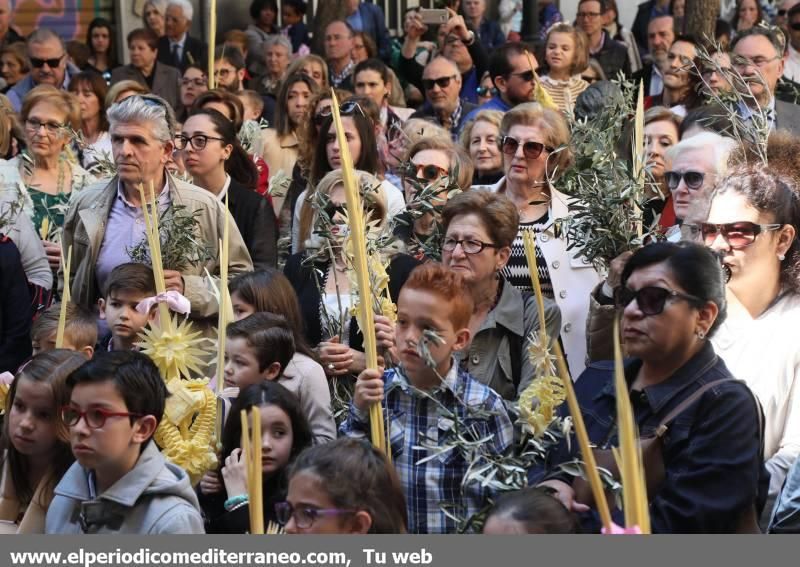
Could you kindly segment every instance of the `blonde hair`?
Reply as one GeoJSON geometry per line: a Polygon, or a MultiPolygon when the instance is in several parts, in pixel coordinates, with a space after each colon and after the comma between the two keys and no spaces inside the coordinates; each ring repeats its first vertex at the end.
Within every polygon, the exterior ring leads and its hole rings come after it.
{"type": "MultiPolygon", "coordinates": [[[[320,195],[329,196],[336,187],[344,183],[342,169],[336,169],[326,174],[317,185],[316,189],[309,192],[302,205],[300,217],[300,250],[322,247],[321,239],[312,233],[312,228],[318,221],[315,203],[320,195]]],[[[367,172],[355,169],[354,173],[361,197],[372,210],[369,221],[379,220],[377,229],[384,229],[387,224],[387,206],[385,193],[378,178],[367,172]]]]}
{"type": "Polygon", "coordinates": [[[459,143],[464,150],[468,152],[470,151],[470,142],[472,129],[479,121],[486,122],[495,126],[498,130],[498,135],[500,129],[503,116],[502,112],[495,110],[482,110],[477,113],[474,118],[465,124],[459,137],[459,143]]]}
{"type": "Polygon", "coordinates": [[[572,163],[573,154],[569,146],[570,132],[563,115],[559,111],[547,108],[538,103],[524,103],[513,108],[504,115],[501,123],[500,132],[501,136],[506,136],[512,127],[519,125],[538,127],[543,131],[545,138],[542,142],[547,146],[554,148],[564,147],[548,155],[546,170],[548,178],[558,178],[572,163]]]}
{"type": "Polygon", "coordinates": [[[548,29],[545,43],[545,47],[553,33],[564,33],[571,36],[574,44],[573,57],[569,72],[573,75],[580,73],[588,67],[589,61],[588,41],[584,32],[575,28],[571,25],[563,22],[555,24],[548,29]]]}
{"type": "Polygon", "coordinates": [[[112,85],[108,91],[105,98],[104,105],[106,110],[112,105],[116,103],[116,99],[125,91],[132,91],[140,95],[149,94],[150,90],[145,86],[133,80],[122,80],[112,85]]]}
{"type": "Polygon", "coordinates": [[[287,77],[296,72],[302,72],[302,68],[306,63],[311,62],[317,63],[321,67],[324,84],[319,85],[320,89],[325,89],[329,87],[329,73],[327,64],[323,58],[314,54],[310,54],[299,58],[290,63],[285,74],[286,78],[287,77]]]}
{"type": "Polygon", "coordinates": [[[65,125],[75,130],[79,130],[81,126],[81,117],[80,108],[77,99],[73,94],[50,85],[40,85],[35,87],[24,97],[20,114],[23,121],[27,120],[30,113],[39,103],[48,103],[55,107],[66,115],[65,125]]]}

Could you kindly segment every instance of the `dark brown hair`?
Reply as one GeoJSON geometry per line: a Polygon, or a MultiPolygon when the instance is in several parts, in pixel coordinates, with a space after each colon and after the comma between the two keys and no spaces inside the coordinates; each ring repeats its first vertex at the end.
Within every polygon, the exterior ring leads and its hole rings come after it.
{"type": "Polygon", "coordinates": [[[303,333],[303,321],[297,296],[295,291],[288,279],[279,270],[272,268],[266,268],[258,271],[241,274],[230,282],[229,289],[231,294],[236,293],[246,303],[253,306],[256,312],[268,312],[283,316],[293,332],[296,352],[303,354],[315,360],[316,356],[313,350],[308,346],[303,333]]]}
{"type": "MultiPolygon", "coordinates": [[[[148,28],[136,28],[127,34],[127,41],[128,47],[135,40],[140,40],[145,42],[151,50],[156,50],[158,47],[158,37],[155,32],[148,28]]],[[[111,37],[112,45],[115,39],[111,37]]]]}
{"type": "Polygon", "coordinates": [[[3,444],[7,449],[7,461],[15,493],[20,503],[26,506],[30,503],[37,487],[31,485],[31,472],[27,457],[18,452],[11,441],[9,426],[9,416],[12,410],[19,382],[24,379],[37,383],[50,384],[53,394],[52,420],[56,423],[56,441],[50,461],[52,474],[48,480],[41,505],[46,508],[52,491],[74,461],[69,440],[69,431],[59,417],[60,408],[69,403],[70,390],[66,382],[68,377],[86,362],[85,358],[77,352],[63,349],[57,349],[36,355],[17,375],[9,388],[5,410],[6,415],[2,432],[3,444]]]}
{"type": "Polygon", "coordinates": [[[486,517],[487,522],[492,516],[503,516],[523,524],[528,534],[569,534],[578,533],[578,521],[575,515],[569,511],[547,490],[540,487],[530,487],[501,495],[486,517]]]}
{"type": "Polygon", "coordinates": [[[317,83],[309,76],[303,72],[298,72],[290,75],[282,81],[276,97],[275,120],[275,127],[279,136],[285,136],[291,133],[292,127],[289,117],[288,108],[288,97],[291,87],[300,82],[305,83],[308,87],[312,96],[319,90],[317,83]]]}
{"type": "Polygon", "coordinates": [[[366,441],[346,438],[341,438],[328,443],[312,447],[302,452],[290,470],[289,479],[300,473],[312,474],[317,478],[319,487],[330,499],[337,508],[368,512],[372,520],[368,534],[399,534],[407,532],[407,510],[401,484],[396,472],[381,452],[366,441]]]}
{"type": "Polygon", "coordinates": [[[156,289],[155,278],[152,268],[144,264],[138,263],[125,263],[117,266],[111,271],[107,279],[105,293],[105,297],[108,298],[110,294],[116,291],[128,290],[140,292],[147,295],[156,295],[156,289]]]}
{"type": "Polygon", "coordinates": [[[293,332],[284,316],[266,312],[258,312],[238,321],[229,324],[226,331],[227,338],[243,338],[254,349],[260,372],[265,371],[272,363],[280,363],[280,377],[295,354],[293,332]]]}
{"type": "Polygon", "coordinates": [[[214,89],[201,93],[196,99],[192,106],[192,112],[203,108],[207,103],[218,102],[226,106],[230,113],[231,119],[237,132],[241,129],[243,120],[244,110],[243,104],[237,95],[222,89],[214,89]]]}
{"type": "Polygon", "coordinates": [[[70,81],[68,89],[69,92],[77,95],[77,91],[81,85],[87,86],[97,98],[99,103],[99,130],[106,133],[109,129],[109,125],[104,106],[106,97],[108,93],[108,85],[101,75],[92,71],[85,71],[75,75],[70,81]]]}

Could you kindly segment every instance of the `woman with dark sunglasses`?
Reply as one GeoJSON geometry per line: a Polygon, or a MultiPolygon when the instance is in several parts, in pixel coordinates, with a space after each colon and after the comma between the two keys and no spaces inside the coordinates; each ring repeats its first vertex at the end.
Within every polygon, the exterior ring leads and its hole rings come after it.
{"type": "Polygon", "coordinates": [[[795,137],[773,135],[768,146],[769,165],[749,165],[732,170],[719,184],[712,195],[709,213],[706,222],[696,224],[696,233],[704,243],[719,254],[730,277],[727,287],[730,315],[715,338],[714,345],[736,377],[746,382],[760,400],[766,416],[764,457],[771,476],[770,497],[777,495],[789,468],[800,453],[800,356],[797,346],[796,331],[800,324],[800,245],[796,236],[800,223],[800,197],[798,193],[797,171],[800,166],[800,144],[795,137]]]}
{"type": "MultiPolygon", "coordinates": [[[[644,462],[647,475],[649,510],[653,533],[708,533],[755,532],[756,518],[766,502],[768,475],[762,461],[762,417],[758,402],[745,384],[735,379],[709,339],[725,323],[727,303],[723,272],[714,252],[695,243],[659,243],[637,250],[626,265],[617,297],[621,313],[621,334],[628,357],[623,366],[634,416],[643,444],[653,443],[644,462]],[[654,465],[662,461],[664,470],[659,474],[654,465]]],[[[574,385],[590,440],[601,452],[618,446],[613,361],[591,364],[574,385]]],[[[583,481],[557,471],[541,484],[555,488],[564,504],[581,514],[584,527],[595,532],[600,528],[597,516],[589,507],[594,505],[583,481]]],[[[548,471],[579,456],[575,439],[565,440],[548,458],[548,471]]],[[[620,509],[611,511],[618,525],[623,521],[620,509]]],[[[541,471],[532,471],[531,480],[539,480],[541,471]]],[[[598,462],[608,465],[609,461],[598,453],[598,462]]]]}
{"type": "Polygon", "coordinates": [[[523,246],[522,233],[528,231],[537,234],[536,254],[539,274],[545,296],[556,301],[561,311],[562,323],[560,331],[571,374],[576,377],[584,370],[586,351],[586,319],[589,306],[589,294],[600,278],[593,265],[576,256],[575,250],[567,251],[568,242],[563,231],[557,230],[558,222],[569,214],[567,196],[557,191],[552,184],[571,163],[571,152],[568,147],[569,131],[562,114],[555,110],[547,109],[536,103],[526,103],[515,107],[504,115],[500,130],[500,142],[505,177],[493,186],[492,190],[507,195],[516,206],[519,213],[519,231],[511,246],[511,255],[501,274],[513,285],[523,291],[532,292],[532,284],[523,246]]]}

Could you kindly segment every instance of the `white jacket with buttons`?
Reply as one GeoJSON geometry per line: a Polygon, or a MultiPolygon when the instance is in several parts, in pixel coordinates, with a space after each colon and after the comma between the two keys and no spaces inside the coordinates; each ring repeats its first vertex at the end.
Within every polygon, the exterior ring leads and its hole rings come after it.
{"type": "MultiPolygon", "coordinates": [[[[574,248],[568,252],[566,235],[562,234],[557,237],[555,233],[555,221],[565,218],[569,215],[568,204],[570,197],[551,188],[552,199],[546,229],[537,236],[537,242],[546,260],[554,292],[554,298],[561,312],[561,337],[573,381],[580,376],[586,366],[586,336],[590,294],[602,278],[593,265],[583,258],[577,256],[574,248]]],[[[486,188],[494,192],[505,193],[505,177],[498,182],[486,188]]]]}

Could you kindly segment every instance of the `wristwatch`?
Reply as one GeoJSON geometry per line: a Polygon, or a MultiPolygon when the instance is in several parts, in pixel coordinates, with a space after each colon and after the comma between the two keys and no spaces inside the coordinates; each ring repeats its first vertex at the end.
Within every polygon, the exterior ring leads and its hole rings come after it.
{"type": "Polygon", "coordinates": [[[470,46],[475,42],[476,36],[475,32],[471,30],[468,30],[468,39],[464,41],[465,45],[470,46]]]}

